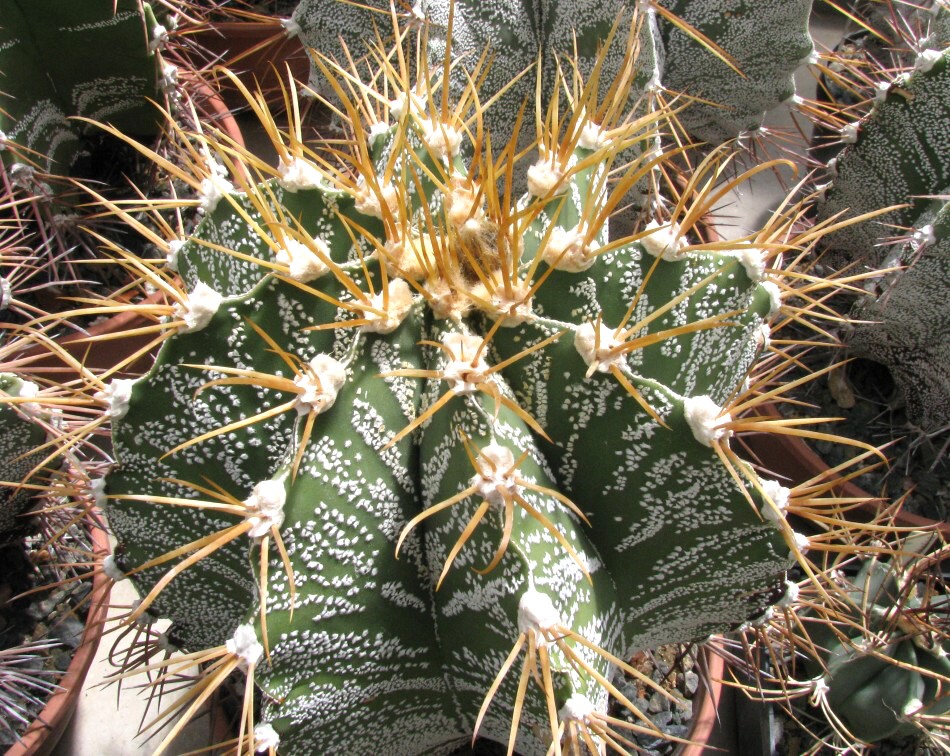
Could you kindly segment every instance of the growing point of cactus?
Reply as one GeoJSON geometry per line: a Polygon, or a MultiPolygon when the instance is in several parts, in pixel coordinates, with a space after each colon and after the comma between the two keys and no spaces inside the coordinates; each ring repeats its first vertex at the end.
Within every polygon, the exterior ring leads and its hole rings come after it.
{"type": "MultiPolygon", "coordinates": [[[[665,111],[633,118],[578,74],[567,75],[535,129],[536,160],[526,167],[515,138],[500,146],[484,126],[477,72],[458,100],[445,89],[451,64],[410,68],[399,31],[393,49],[370,45],[368,70],[316,56],[353,137],[318,154],[267,121],[280,161],[276,170],[206,135],[201,138],[201,223],[189,239],[152,238],[169,252],[168,264],[122,256],[169,293],[161,353],[147,376],[101,393],[113,422],[117,465],[107,480],[108,516],[121,545],[115,564],[138,585],[144,598],[131,617],[168,616],[176,643],[210,666],[195,702],[230,671],[243,669],[261,692],[261,721],[255,726],[246,703],[240,741],[286,753],[448,751],[477,733],[529,754],[590,743],[590,733],[628,743],[605,713],[609,693],[630,706],[648,731],[652,727],[610,680],[633,649],[708,636],[758,616],[786,594],[785,572],[807,545],[787,524],[767,484],[729,448],[735,431],[768,427],[737,413],[758,403],[741,385],[764,344],[763,325],[782,307],[782,254],[816,238],[790,235],[794,210],[746,241],[702,242],[698,222],[726,190],[712,190],[723,156],[708,156],[680,188],[663,177],[672,155],[648,153],[628,164],[618,156],[668,130],[665,111]],[[652,212],[630,236],[610,239],[609,222],[622,213],[629,188],[643,181],[657,190],[652,212]],[[243,163],[263,181],[227,183],[223,167],[243,163]],[[529,193],[513,197],[512,182],[524,171],[529,193]]],[[[629,51],[617,80],[628,83],[637,60],[629,51]]]]}

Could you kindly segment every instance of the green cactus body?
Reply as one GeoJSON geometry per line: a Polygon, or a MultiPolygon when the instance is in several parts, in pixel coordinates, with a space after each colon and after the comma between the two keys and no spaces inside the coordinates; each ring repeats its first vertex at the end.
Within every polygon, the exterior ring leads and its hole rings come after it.
{"type": "Polygon", "coordinates": [[[46,160],[39,167],[42,171],[66,173],[82,150],[81,137],[87,130],[71,117],[79,116],[112,124],[129,135],[148,136],[158,133],[162,116],[150,101],[159,98],[161,71],[151,42],[158,27],[150,5],[133,0],[105,0],[38,2],[12,0],[5,4],[0,39],[0,69],[4,74],[0,112],[0,135],[18,146],[14,160],[46,160]]]}
{"type": "Polygon", "coordinates": [[[950,135],[950,51],[927,50],[918,55],[919,68],[908,76],[891,83],[866,119],[858,123],[854,143],[847,146],[833,163],[830,170],[831,180],[820,207],[820,220],[843,213],[850,217],[898,205],[904,206],[886,214],[848,227],[826,238],[825,244],[846,260],[866,260],[872,264],[879,264],[887,252],[880,245],[881,240],[894,235],[893,227],[914,228],[919,215],[930,206],[930,197],[950,187],[950,163],[946,158],[950,135]]]}
{"type": "Polygon", "coordinates": [[[29,484],[36,472],[36,468],[48,454],[36,450],[47,441],[47,433],[42,424],[31,419],[29,414],[35,410],[28,403],[7,401],[11,399],[22,399],[34,394],[37,389],[36,385],[11,374],[0,373],[0,460],[4,461],[0,473],[0,544],[23,533],[26,522],[21,516],[33,502],[34,493],[31,489],[19,486],[20,481],[29,484]]]}
{"type": "Polygon", "coordinates": [[[393,106],[368,117],[351,101],[345,114],[369,135],[369,152],[354,142],[351,174],[300,180],[313,166],[281,149],[281,177],[210,202],[192,240],[174,247],[188,294],[168,323],[170,335],[147,377],[110,389],[117,466],[107,479],[108,515],[121,544],[117,561],[147,596],[148,611],[172,619],[171,637],[188,651],[222,646],[245,659],[263,696],[263,721],[254,738],[287,753],[442,753],[478,734],[507,743],[516,701],[524,701],[513,735],[519,753],[544,753],[570,722],[594,729],[596,712],[605,712],[615,667],[635,648],[704,637],[758,616],[781,597],[796,546],[787,525],[770,521],[753,472],[729,456],[725,411],[761,347],[760,328],[776,307],[777,287],[767,279],[764,253],[756,248],[692,250],[666,225],[606,248],[609,191],[602,177],[622,150],[652,135],[649,119],[639,128],[592,123],[583,138],[541,133],[553,156],[530,167],[524,199],[492,198],[481,184],[500,164],[470,145],[457,117],[438,125],[438,90],[410,105],[404,82],[392,75],[393,106]],[[190,553],[203,556],[152,595],[167,569],[190,553]],[[259,662],[248,623],[270,650],[259,662]],[[170,561],[153,562],[190,543],[170,561]],[[228,543],[208,546],[215,532],[228,543]]]}
{"type": "MultiPolygon", "coordinates": [[[[942,692],[950,669],[945,639],[915,632],[908,623],[899,621],[900,613],[925,615],[931,608],[925,608],[915,589],[908,591],[901,568],[875,558],[863,564],[847,594],[853,605],[850,618],[852,623],[838,625],[840,637],[828,627],[818,628],[811,637],[824,650],[821,656],[826,669],[822,677],[827,705],[848,731],[841,734],[849,741],[856,738],[865,743],[877,743],[887,738],[920,735],[928,726],[924,717],[940,718],[950,709],[950,702],[942,692]]],[[[932,536],[924,534],[917,539],[930,540],[932,536]]]]}
{"type": "Polygon", "coordinates": [[[688,24],[714,42],[731,59],[732,67],[681,28],[669,23],[663,25],[663,42],[666,53],[663,81],[668,88],[705,101],[685,111],[681,120],[689,132],[708,141],[716,143],[762,126],[766,112],[795,94],[794,73],[815,51],[808,29],[813,0],[789,0],[779,3],[767,3],[754,0],[663,0],[662,4],[688,24]]]}

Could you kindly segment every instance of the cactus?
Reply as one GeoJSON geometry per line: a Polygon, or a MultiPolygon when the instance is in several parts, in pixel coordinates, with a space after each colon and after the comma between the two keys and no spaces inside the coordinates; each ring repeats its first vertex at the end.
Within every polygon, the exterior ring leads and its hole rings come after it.
{"type": "Polygon", "coordinates": [[[0,405],[0,459],[2,463],[0,470],[0,544],[23,535],[28,528],[26,519],[20,516],[33,504],[34,491],[30,488],[21,486],[21,482],[28,482],[36,472],[37,465],[43,462],[46,456],[42,451],[37,451],[47,440],[46,430],[29,414],[35,409],[27,403],[19,401],[34,396],[38,388],[35,384],[8,373],[0,373],[0,397],[3,401],[0,405]]]}
{"type": "MultiPolygon", "coordinates": [[[[406,15],[414,22],[424,22],[431,46],[430,59],[439,64],[446,52],[445,40],[452,7],[452,56],[459,61],[455,82],[464,87],[463,69],[470,68],[487,47],[494,59],[486,79],[482,98],[503,92],[503,106],[488,115],[492,132],[505,141],[513,134],[516,113],[522,101],[528,101],[527,122],[532,122],[536,77],[521,75],[542,59],[541,98],[553,96],[558,55],[575,55],[580,72],[588,78],[598,65],[603,97],[623,63],[623,51],[615,45],[612,53],[599,54],[612,24],[629,20],[636,10],[646,9],[636,39],[641,55],[624,108],[649,93],[661,101],[678,92],[703,101],[681,114],[683,125],[696,137],[715,144],[761,127],[765,112],[794,95],[793,73],[814,51],[808,28],[812,0],[765,3],[743,0],[707,0],[579,2],[485,3],[470,1],[421,0],[406,15]]],[[[368,28],[389,29],[389,2],[382,0],[361,4],[301,0],[294,13],[292,29],[299,32],[306,45],[333,58],[344,60],[345,50],[361,52],[368,28]]],[[[323,92],[326,84],[318,67],[312,69],[311,86],[323,92]]]]}
{"type": "Polygon", "coordinates": [[[950,424],[950,355],[946,344],[950,318],[950,289],[947,285],[946,220],[947,195],[950,190],[950,167],[946,147],[950,134],[950,56],[945,29],[950,22],[950,8],[938,2],[930,15],[933,27],[922,39],[904,40],[904,50],[918,52],[898,77],[886,70],[877,77],[865,75],[869,89],[865,102],[875,103],[863,118],[847,123],[837,115],[840,139],[846,146],[829,165],[829,178],[819,210],[819,218],[856,217],[866,212],[893,207],[886,215],[851,225],[825,238],[824,243],[832,257],[841,265],[904,266],[907,271],[887,276],[853,314],[862,321],[847,342],[853,354],[877,360],[889,368],[907,404],[909,419],[923,430],[932,431],[950,424]]]}
{"type": "Polygon", "coordinates": [[[0,108],[0,138],[9,155],[44,172],[66,173],[83,152],[83,137],[90,130],[71,118],[77,116],[111,122],[126,132],[144,137],[157,134],[161,124],[159,111],[148,101],[159,98],[161,75],[155,49],[160,29],[149,5],[132,0],[93,0],[81,3],[59,0],[52,2],[10,2],[5,9],[0,42],[0,68],[4,73],[2,104],[0,108]]]}
{"type": "Polygon", "coordinates": [[[838,737],[845,743],[875,743],[888,738],[932,735],[936,744],[940,739],[939,732],[950,706],[946,690],[950,675],[949,642],[939,629],[947,598],[944,585],[926,577],[938,565],[945,549],[928,554],[937,538],[932,534],[922,533],[904,538],[900,549],[889,555],[885,552],[862,560],[850,580],[837,572],[845,602],[836,623],[810,628],[810,642],[818,646],[821,665],[811,664],[815,682],[814,702],[822,707],[838,737]]]}
{"type": "Polygon", "coordinates": [[[678,151],[620,160],[626,149],[666,134],[668,112],[626,115],[637,50],[625,43],[641,26],[610,38],[626,50],[610,100],[563,61],[565,99],[551,98],[532,138],[539,157],[525,169],[516,139],[499,143],[485,127],[478,69],[457,100],[438,65],[420,79],[397,51],[423,55],[424,33],[397,30],[394,48],[370,47],[368,68],[316,58],[353,137],[318,155],[302,145],[297,124],[283,134],[253,97],[281,161],[275,170],[208,133],[194,135],[193,202],[204,217],[190,238],[163,238],[126,210],[124,216],[167,253],[167,260],[147,260],[115,247],[116,256],[167,294],[169,304],[136,306],[162,318],[160,354],[146,377],[96,385],[113,425],[116,466],[106,479],[104,503],[119,544],[109,575],[133,579],[143,598],[127,619],[169,618],[167,640],[190,653],[179,664],[207,663],[191,712],[228,673],[243,669],[262,698],[259,718],[246,700],[238,746],[292,753],[444,753],[478,733],[526,754],[581,747],[598,737],[623,745],[625,724],[607,715],[608,693],[636,711],[610,680],[633,649],[706,637],[761,615],[789,590],[785,575],[807,545],[782,517],[780,487],[761,478],[729,448],[739,430],[807,431],[738,416],[765,400],[743,382],[767,341],[767,326],[797,278],[782,266],[782,253],[810,246],[827,228],[796,237],[790,230],[801,209],[793,206],[746,240],[705,242],[698,221],[727,190],[710,189],[730,158],[714,152],[679,184],[665,179],[678,151]],[[632,234],[609,238],[629,188],[645,180],[657,193],[632,234]],[[262,179],[253,183],[227,171],[243,164],[262,179]],[[523,171],[528,194],[514,198],[511,183],[523,171]]]}

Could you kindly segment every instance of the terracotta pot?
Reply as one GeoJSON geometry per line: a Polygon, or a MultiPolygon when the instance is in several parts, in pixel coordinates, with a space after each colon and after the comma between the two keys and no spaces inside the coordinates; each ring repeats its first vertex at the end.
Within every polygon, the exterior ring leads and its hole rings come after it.
{"type": "MultiPolygon", "coordinates": [[[[797,485],[829,471],[829,466],[803,438],[779,434],[763,434],[743,435],[743,443],[751,450],[757,461],[770,471],[786,485],[797,485]]],[[[846,481],[834,490],[839,496],[867,500],[849,511],[856,520],[870,521],[876,517],[882,504],[882,499],[866,491],[850,481],[846,481]]],[[[898,526],[917,529],[939,529],[946,537],[950,537],[950,524],[936,521],[908,512],[898,511],[894,521],[898,526]]],[[[781,412],[773,405],[767,405],[759,413],[776,418],[782,418],[781,412]]]]}
{"type": "MultiPolygon", "coordinates": [[[[211,23],[187,36],[198,46],[204,59],[232,70],[251,92],[261,90],[269,102],[282,102],[281,83],[286,86],[288,66],[295,81],[305,82],[309,79],[310,65],[309,55],[298,37],[289,37],[279,19],[255,22],[245,21],[211,23]]],[[[248,103],[230,80],[221,76],[218,82],[225,102],[234,109],[245,107],[248,103]]]]}
{"type": "Polygon", "coordinates": [[[709,756],[713,754],[736,753],[736,740],[734,712],[731,697],[722,681],[726,673],[724,660],[716,653],[705,651],[704,656],[710,684],[708,689],[701,684],[693,699],[693,714],[690,731],[687,737],[694,744],[679,746],[673,756],[709,756]]]}
{"type": "MultiPolygon", "coordinates": [[[[99,572],[93,576],[89,607],[81,643],[75,652],[65,674],[58,682],[59,689],[51,696],[43,710],[23,734],[20,741],[6,752],[6,756],[46,756],[51,753],[58,742],[76,709],[84,680],[95,656],[104,626],[107,612],[110,585],[104,574],[99,572]]],[[[94,518],[90,527],[95,560],[98,564],[110,551],[107,533],[99,518],[94,518]]]]}

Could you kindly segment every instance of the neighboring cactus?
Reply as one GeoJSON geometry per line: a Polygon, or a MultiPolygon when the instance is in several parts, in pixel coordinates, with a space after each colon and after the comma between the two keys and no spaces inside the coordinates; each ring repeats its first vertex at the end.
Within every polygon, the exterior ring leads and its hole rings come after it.
{"type": "MultiPolygon", "coordinates": [[[[470,69],[487,47],[494,63],[480,95],[483,101],[506,88],[505,105],[489,115],[492,133],[506,142],[513,130],[518,106],[528,102],[527,123],[533,121],[536,77],[528,74],[512,87],[513,81],[541,59],[543,63],[541,108],[554,93],[558,55],[573,55],[583,76],[590,77],[596,60],[599,69],[602,96],[623,64],[623,50],[615,44],[606,55],[599,51],[615,21],[626,22],[636,10],[645,10],[636,40],[641,54],[630,84],[630,97],[616,105],[626,108],[646,94],[671,96],[680,92],[703,101],[682,114],[683,125],[696,137],[715,144],[761,127],[765,113],[794,94],[793,72],[814,52],[808,29],[812,0],[786,0],[778,4],[751,0],[628,0],[556,2],[549,0],[482,3],[475,0],[422,0],[406,15],[425,25],[431,46],[430,59],[438,63],[443,59],[450,6],[454,5],[451,54],[460,66],[455,82],[465,82],[461,69],[470,69]]],[[[345,48],[360,54],[373,23],[383,31],[392,27],[387,17],[391,3],[381,0],[359,4],[301,0],[292,21],[307,46],[342,61],[345,48]]],[[[325,80],[315,67],[310,84],[325,92],[325,80]]]]}
{"type": "MultiPolygon", "coordinates": [[[[838,265],[907,266],[906,271],[882,279],[874,301],[865,302],[853,315],[868,322],[857,325],[848,343],[853,354],[877,360],[889,368],[907,404],[909,420],[928,432],[950,424],[950,277],[950,258],[947,251],[947,196],[950,189],[950,38],[945,31],[950,24],[950,7],[941,2],[933,7],[931,33],[919,40],[904,40],[905,50],[917,52],[906,71],[895,79],[890,71],[878,72],[877,78],[861,70],[868,87],[865,103],[874,103],[865,117],[848,123],[842,115],[836,115],[844,148],[829,166],[829,180],[819,207],[819,218],[848,217],[897,205],[896,209],[875,219],[855,224],[828,236],[823,242],[838,265]],[[901,246],[887,248],[896,239],[901,246]]],[[[855,118],[861,111],[850,111],[855,118]]]]}
{"type": "Polygon", "coordinates": [[[821,705],[841,743],[875,743],[887,738],[940,733],[950,708],[950,641],[943,629],[948,598],[942,581],[927,578],[928,571],[937,573],[946,548],[927,555],[935,538],[931,533],[905,538],[900,550],[887,560],[881,555],[865,559],[851,579],[839,575],[844,602],[836,623],[812,625],[806,622],[811,642],[818,648],[821,668],[811,665],[815,681],[814,703],[821,705]]]}
{"type": "Polygon", "coordinates": [[[0,545],[21,536],[28,530],[28,520],[22,516],[33,502],[35,493],[30,484],[37,472],[37,468],[48,455],[42,451],[36,451],[47,442],[47,434],[42,424],[29,416],[36,408],[22,402],[35,396],[37,385],[11,374],[0,373],[0,451],[0,545]]]}
{"type": "Polygon", "coordinates": [[[5,4],[0,35],[0,69],[3,73],[0,102],[0,147],[8,148],[2,157],[33,165],[43,172],[67,173],[83,150],[82,138],[90,129],[71,117],[78,116],[111,123],[127,133],[145,137],[157,134],[161,124],[160,114],[152,102],[160,97],[161,73],[155,50],[160,30],[149,4],[134,0],[56,0],[50,1],[12,0],[5,4]]]}
{"type": "MultiPolygon", "coordinates": [[[[603,101],[596,86],[568,73],[573,108],[553,99],[534,139],[541,157],[527,169],[528,194],[516,201],[510,184],[522,169],[514,139],[505,146],[483,127],[479,70],[460,101],[443,95],[440,66],[419,80],[394,53],[371,49],[370,74],[317,58],[354,136],[319,156],[266,121],[281,162],[275,178],[235,191],[224,168],[241,162],[273,176],[259,160],[197,135],[194,184],[203,219],[189,240],[150,238],[168,251],[168,266],[116,251],[175,301],[159,308],[167,338],[151,371],[138,381],[112,381],[99,394],[114,422],[115,470],[106,478],[107,512],[119,544],[111,576],[132,576],[144,598],[129,619],[151,615],[171,618],[168,640],[193,653],[183,663],[209,662],[205,686],[243,668],[263,692],[262,721],[250,732],[250,702],[241,721],[245,747],[303,753],[443,753],[479,733],[528,754],[557,750],[562,736],[578,749],[618,723],[606,716],[608,692],[625,702],[609,680],[632,649],[705,637],[761,615],[787,593],[785,573],[807,545],[781,516],[782,488],[762,479],[730,450],[730,435],[742,429],[768,430],[770,424],[729,414],[756,406],[741,386],[767,339],[767,321],[782,305],[782,253],[813,242],[820,232],[791,236],[796,207],[751,238],[733,243],[700,243],[695,224],[722,195],[710,189],[725,156],[709,157],[676,194],[652,196],[656,215],[633,235],[608,242],[608,227],[634,183],[659,186],[670,156],[651,153],[626,166],[617,155],[665,129],[665,112],[628,120],[626,83],[603,101]]],[[[628,47],[617,81],[630,82],[637,54],[628,47]]],[[[778,432],[798,432],[784,420],[778,432]]]]}

